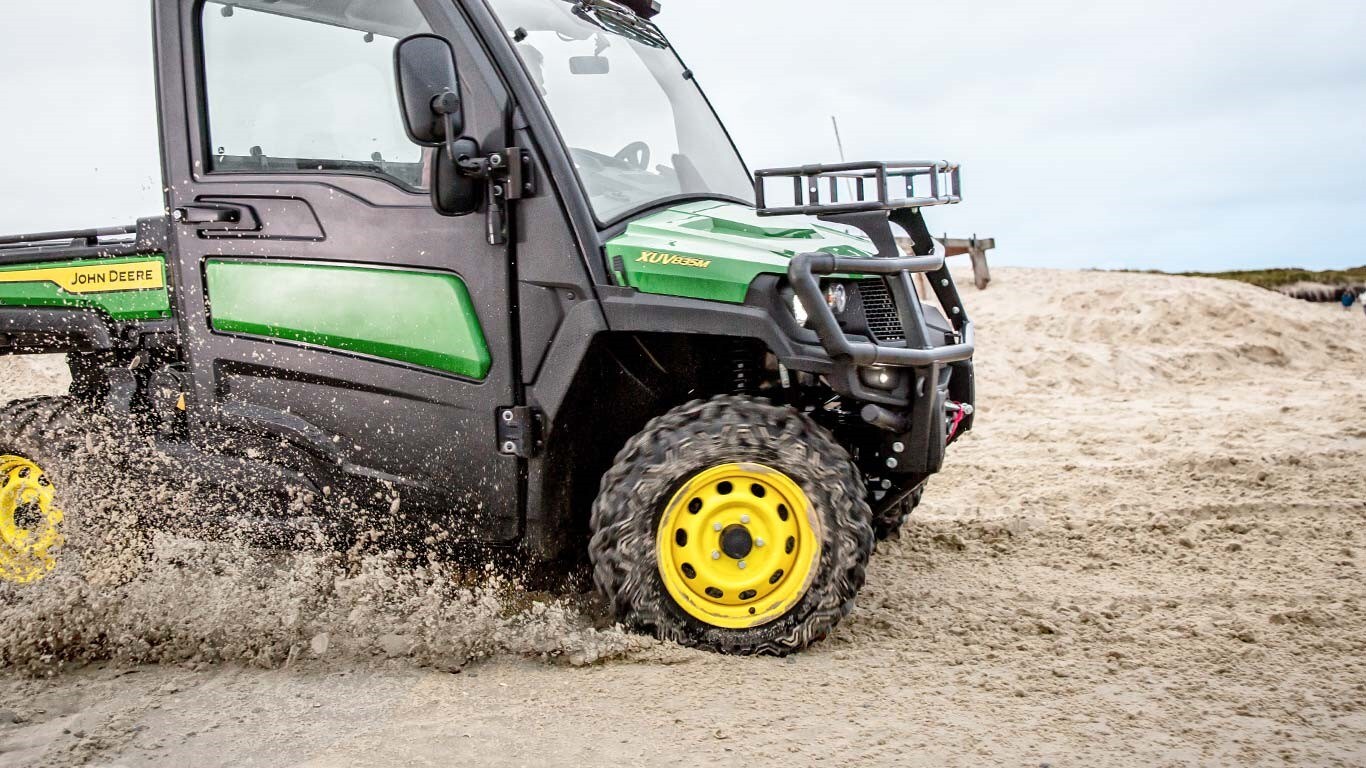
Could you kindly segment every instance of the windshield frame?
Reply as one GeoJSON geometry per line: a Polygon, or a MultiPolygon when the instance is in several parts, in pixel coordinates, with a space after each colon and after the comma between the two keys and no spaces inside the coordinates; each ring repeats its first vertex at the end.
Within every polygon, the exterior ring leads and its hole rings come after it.
{"type": "MultiPolygon", "coordinates": [[[[560,150],[569,161],[568,165],[585,206],[599,232],[610,230],[651,211],[664,209],[680,203],[701,200],[715,200],[736,203],[752,208],[755,201],[717,192],[687,192],[653,199],[622,211],[607,219],[601,217],[592,202],[586,182],[572,158],[571,149],[561,129],[554,110],[539,89],[532,88],[531,93],[546,116],[548,125],[560,150]]],[[[711,118],[720,131],[749,183],[753,185],[754,175],[729,130],[714,106],[711,100],[666,34],[650,20],[645,20],[659,33],[683,74],[697,91],[711,118]]],[[[501,17],[490,0],[481,0],[526,82],[531,83],[534,79],[501,17]]]]}

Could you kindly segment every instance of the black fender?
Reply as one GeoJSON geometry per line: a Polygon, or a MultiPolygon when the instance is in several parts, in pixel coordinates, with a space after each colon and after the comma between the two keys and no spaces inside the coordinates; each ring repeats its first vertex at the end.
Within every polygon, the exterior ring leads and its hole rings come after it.
{"type": "Polygon", "coordinates": [[[105,351],[116,348],[118,336],[106,317],[96,310],[68,308],[0,307],[0,354],[32,354],[105,351]]]}

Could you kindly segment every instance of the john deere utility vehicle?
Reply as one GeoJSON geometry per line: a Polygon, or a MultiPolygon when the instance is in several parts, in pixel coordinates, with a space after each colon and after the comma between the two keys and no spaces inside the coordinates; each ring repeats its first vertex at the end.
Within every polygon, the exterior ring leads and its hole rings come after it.
{"type": "Polygon", "coordinates": [[[588,555],[597,585],[622,622],[680,642],[732,653],[789,653],[825,636],[854,605],[876,537],[894,534],[952,443],[973,425],[972,327],[920,211],[959,200],[958,166],[943,162],[869,162],[748,171],[708,101],[655,22],[658,4],[644,0],[154,0],[156,71],[167,214],[126,227],[0,238],[0,353],[67,353],[74,381],[70,396],[13,402],[0,415],[0,577],[29,582],[62,565],[62,526],[79,526],[83,510],[63,501],[64,460],[95,419],[127,431],[124,444],[153,445],[173,476],[198,476],[247,493],[231,515],[261,515],[268,495],[394,499],[415,540],[439,527],[456,540],[554,564],[588,555]],[[911,278],[925,272],[937,301],[921,303],[911,278]],[[914,239],[909,254],[896,246],[893,224],[914,239]]]}

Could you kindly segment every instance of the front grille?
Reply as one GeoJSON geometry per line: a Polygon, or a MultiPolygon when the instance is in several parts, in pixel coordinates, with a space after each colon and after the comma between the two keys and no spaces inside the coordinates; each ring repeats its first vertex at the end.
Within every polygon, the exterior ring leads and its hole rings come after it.
{"type": "Polygon", "coordinates": [[[859,281],[859,289],[869,330],[877,341],[886,342],[905,341],[905,333],[897,308],[884,278],[867,278],[859,281]]]}

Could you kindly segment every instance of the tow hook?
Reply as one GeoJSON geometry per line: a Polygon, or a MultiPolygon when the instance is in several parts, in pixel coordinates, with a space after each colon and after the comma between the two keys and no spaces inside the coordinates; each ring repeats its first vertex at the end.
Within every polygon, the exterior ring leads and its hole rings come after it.
{"type": "Polygon", "coordinates": [[[974,405],[967,403],[960,403],[952,401],[945,401],[945,409],[954,414],[951,424],[949,426],[946,440],[946,444],[951,443],[958,434],[963,421],[974,412],[974,405]]]}
{"type": "Polygon", "coordinates": [[[910,430],[910,422],[907,417],[875,404],[866,404],[861,411],[861,417],[868,423],[884,430],[900,434],[910,430]]]}

